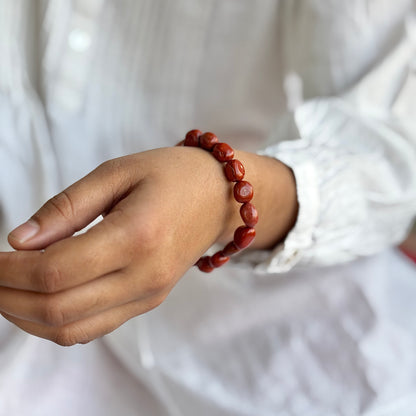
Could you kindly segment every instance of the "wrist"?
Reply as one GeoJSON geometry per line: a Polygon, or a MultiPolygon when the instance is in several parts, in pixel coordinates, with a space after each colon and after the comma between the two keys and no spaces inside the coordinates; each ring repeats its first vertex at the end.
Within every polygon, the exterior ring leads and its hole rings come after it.
{"type": "MultiPolygon", "coordinates": [[[[219,228],[217,242],[230,241],[224,248],[213,255],[201,257],[196,264],[201,271],[208,272],[226,263],[230,256],[251,245],[256,235],[254,227],[258,221],[258,212],[252,202],[260,207],[260,216],[266,217],[261,221],[260,230],[260,241],[254,244],[254,248],[268,248],[283,240],[295,223],[297,215],[297,204],[295,180],[292,170],[276,159],[245,152],[236,152],[225,143],[220,143],[214,133],[203,133],[198,130],[191,130],[186,135],[185,140],[180,143],[187,147],[196,147],[206,150],[208,155],[213,156],[211,160],[216,160],[223,169],[221,177],[225,176],[228,181],[224,181],[217,176],[215,186],[220,181],[233,183],[232,192],[220,192],[219,196],[214,192],[219,208],[213,212],[221,214],[222,224],[219,228]],[[254,198],[253,185],[259,192],[259,196],[254,198]],[[240,209],[235,209],[240,205],[240,209]]],[[[209,209],[205,210],[212,215],[213,211],[209,209]]]]}
{"type": "MultiPolygon", "coordinates": [[[[229,261],[231,255],[235,254],[251,245],[256,235],[254,227],[258,221],[258,214],[256,208],[251,203],[253,196],[253,189],[252,184],[245,180],[245,169],[241,161],[234,158],[234,151],[228,144],[219,141],[218,137],[214,134],[210,132],[203,133],[199,130],[190,130],[186,135],[185,139],[178,144],[187,147],[197,147],[205,150],[211,154],[216,161],[222,165],[224,174],[228,182],[234,183],[233,190],[233,198],[242,205],[239,211],[243,224],[236,229],[233,235],[233,239],[221,250],[210,256],[204,256],[199,259],[195,265],[203,272],[210,272],[215,268],[222,266],[229,261]]],[[[225,219],[218,241],[224,234],[228,234],[227,225],[232,223],[229,210],[226,208],[231,206],[226,202],[223,206],[222,212],[225,219]]]]}
{"type": "MultiPolygon", "coordinates": [[[[254,193],[252,202],[259,214],[259,220],[256,226],[256,238],[250,248],[267,249],[273,247],[284,239],[296,223],[298,208],[295,177],[291,169],[277,159],[242,151],[235,151],[235,157],[242,162],[245,168],[247,180],[253,185],[254,193]]],[[[228,241],[237,226],[241,225],[241,218],[239,214],[239,204],[231,198],[227,208],[227,222],[221,237],[221,241],[228,241]]]]}
{"type": "MultiPolygon", "coordinates": [[[[243,151],[235,151],[235,158],[241,161],[245,168],[245,178],[253,185],[254,195],[251,202],[257,209],[259,216],[259,220],[256,226],[256,238],[250,248],[263,249],[271,248],[283,240],[294,226],[297,218],[298,206],[295,177],[291,169],[286,165],[276,159],[243,151]]],[[[219,226],[217,243],[224,244],[231,240],[237,227],[243,225],[240,213],[241,204],[236,201],[233,195],[233,185],[225,179],[223,167],[207,152],[200,152],[208,163],[215,179],[215,183],[213,199],[215,200],[216,213],[221,220],[215,223],[219,226]]]]}

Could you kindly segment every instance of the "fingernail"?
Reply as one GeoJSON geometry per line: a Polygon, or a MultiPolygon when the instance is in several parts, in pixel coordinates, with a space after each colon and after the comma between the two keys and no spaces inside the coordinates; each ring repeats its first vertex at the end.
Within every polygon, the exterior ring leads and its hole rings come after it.
{"type": "Polygon", "coordinates": [[[28,220],[28,221],[19,226],[11,232],[9,236],[14,239],[18,241],[19,243],[23,243],[27,241],[36,235],[40,228],[38,224],[34,221],[32,220],[28,220]]]}

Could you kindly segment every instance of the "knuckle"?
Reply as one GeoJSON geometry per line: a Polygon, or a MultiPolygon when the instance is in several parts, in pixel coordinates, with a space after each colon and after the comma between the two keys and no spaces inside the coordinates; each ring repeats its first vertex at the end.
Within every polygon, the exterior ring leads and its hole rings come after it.
{"type": "Polygon", "coordinates": [[[66,326],[56,330],[52,341],[61,346],[72,346],[76,344],[85,344],[91,340],[87,337],[87,334],[78,327],[74,326],[66,326]]]}
{"type": "Polygon", "coordinates": [[[134,237],[136,246],[140,247],[140,250],[145,253],[154,253],[161,250],[160,244],[160,240],[164,233],[163,232],[158,225],[156,221],[152,221],[151,218],[140,222],[140,226],[134,230],[134,237]]]}
{"type": "Polygon", "coordinates": [[[75,217],[76,215],[73,202],[71,197],[69,193],[65,190],[60,193],[56,195],[49,200],[49,204],[52,208],[54,210],[61,216],[66,220],[69,220],[75,217]]]}
{"type": "Polygon", "coordinates": [[[132,232],[129,227],[123,226],[122,222],[123,212],[120,210],[116,210],[106,217],[105,222],[104,221],[98,224],[94,227],[96,231],[100,229],[104,230],[105,234],[110,237],[120,256],[127,263],[132,261],[137,255],[137,247],[132,238],[132,232]]]}
{"type": "Polygon", "coordinates": [[[154,294],[158,293],[163,290],[164,287],[161,281],[161,280],[154,278],[152,279],[151,279],[147,282],[144,288],[144,293],[148,296],[154,295],[154,294]]]}
{"type": "Polygon", "coordinates": [[[156,295],[162,292],[165,292],[169,286],[171,286],[174,277],[172,272],[164,270],[154,274],[151,278],[149,278],[145,285],[144,292],[148,295],[156,295]]]}
{"type": "Polygon", "coordinates": [[[62,327],[64,328],[59,328],[55,333],[53,337],[52,341],[61,346],[71,346],[76,344],[77,343],[75,335],[73,331],[68,328],[62,327]]]}
{"type": "Polygon", "coordinates": [[[55,327],[59,327],[63,326],[66,322],[66,315],[63,307],[60,302],[53,297],[45,298],[44,302],[41,319],[46,325],[55,327]]]}
{"type": "Polygon", "coordinates": [[[59,268],[53,263],[49,260],[50,261],[44,261],[37,275],[38,285],[41,292],[48,293],[53,293],[60,290],[63,279],[62,274],[59,268]]]}
{"type": "Polygon", "coordinates": [[[125,258],[132,261],[138,257],[145,258],[148,256],[154,256],[161,250],[160,243],[160,237],[162,234],[148,220],[141,218],[140,222],[135,218],[131,218],[129,213],[127,213],[120,208],[112,211],[106,218],[105,226],[112,239],[121,250],[125,258]],[[125,226],[126,221],[130,226],[125,226]]]}

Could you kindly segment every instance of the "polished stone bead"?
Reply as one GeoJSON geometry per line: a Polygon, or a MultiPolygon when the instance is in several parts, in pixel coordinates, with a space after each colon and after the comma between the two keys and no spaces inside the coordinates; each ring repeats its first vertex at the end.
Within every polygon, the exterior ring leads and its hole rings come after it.
{"type": "Polygon", "coordinates": [[[184,142],[184,146],[198,147],[199,145],[199,138],[202,134],[202,132],[200,130],[196,129],[190,131],[186,134],[184,142]]]}
{"type": "Polygon", "coordinates": [[[254,227],[257,224],[258,220],[258,213],[254,205],[249,202],[247,202],[242,205],[240,209],[240,214],[242,219],[246,226],[250,227],[254,227]]]}
{"type": "Polygon", "coordinates": [[[237,201],[241,203],[245,203],[250,201],[252,199],[253,195],[253,188],[251,184],[249,182],[245,181],[238,181],[234,186],[234,196],[237,201]]]}
{"type": "Polygon", "coordinates": [[[256,233],[254,228],[245,226],[240,226],[235,230],[234,237],[234,242],[236,246],[240,249],[246,248],[247,247],[251,244],[255,237],[256,233]]]}
{"type": "Polygon", "coordinates": [[[232,241],[226,245],[222,251],[223,255],[228,256],[235,254],[241,250],[235,245],[234,241],[232,241]]]}
{"type": "Polygon", "coordinates": [[[210,132],[209,132],[202,134],[199,138],[199,146],[204,149],[207,150],[211,150],[214,146],[214,145],[218,143],[218,137],[214,134],[210,132]]]}
{"type": "Polygon", "coordinates": [[[212,265],[217,268],[223,265],[229,261],[230,257],[224,255],[222,251],[219,251],[213,255],[210,260],[212,265]]]}
{"type": "Polygon", "coordinates": [[[244,178],[245,172],[244,166],[243,165],[239,160],[233,159],[233,160],[226,162],[224,170],[225,170],[225,175],[227,179],[231,182],[235,182],[240,181],[244,178]]]}
{"type": "Polygon", "coordinates": [[[208,273],[212,272],[214,269],[214,267],[211,262],[209,256],[203,256],[205,257],[201,257],[197,262],[196,265],[199,269],[199,270],[203,272],[208,273]]]}
{"type": "Polygon", "coordinates": [[[216,159],[217,160],[222,163],[233,159],[234,155],[234,151],[233,150],[228,144],[224,143],[217,143],[213,148],[213,152],[212,150],[213,155],[216,159]]]}

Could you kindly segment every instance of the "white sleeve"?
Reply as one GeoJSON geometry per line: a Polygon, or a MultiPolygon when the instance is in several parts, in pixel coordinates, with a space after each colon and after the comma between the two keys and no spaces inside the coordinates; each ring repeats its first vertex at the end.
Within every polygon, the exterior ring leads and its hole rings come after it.
{"type": "Polygon", "coordinates": [[[416,61],[414,45],[410,36],[406,36],[383,61],[342,97],[317,98],[302,104],[295,110],[295,120],[301,139],[282,142],[266,148],[262,153],[279,159],[292,168],[296,178],[299,209],[297,223],[282,245],[267,253],[251,253],[244,261],[253,259],[258,272],[273,273],[287,271],[294,267],[336,264],[374,253],[399,242],[404,238],[416,213],[416,112],[414,106],[416,94],[416,61]]]}

